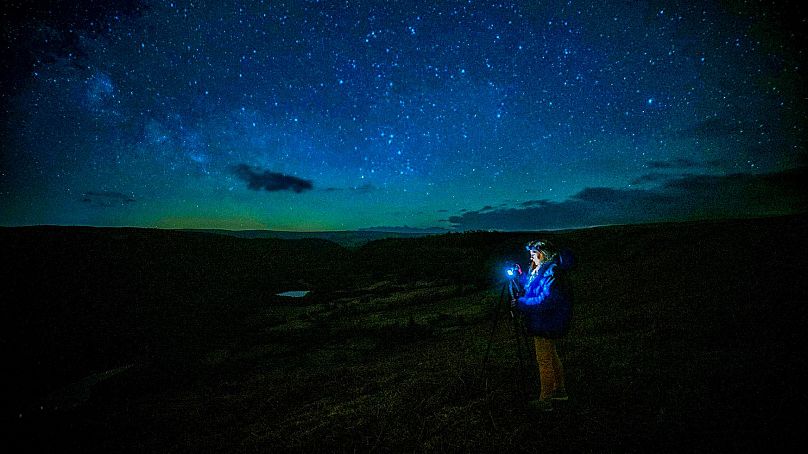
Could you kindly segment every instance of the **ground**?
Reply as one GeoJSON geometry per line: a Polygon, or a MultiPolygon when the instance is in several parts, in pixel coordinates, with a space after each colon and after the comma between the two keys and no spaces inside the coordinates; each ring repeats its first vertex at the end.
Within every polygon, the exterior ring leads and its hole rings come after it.
{"type": "Polygon", "coordinates": [[[13,277],[3,290],[3,343],[13,375],[2,414],[20,451],[48,451],[74,448],[83,451],[262,451],[280,447],[338,450],[712,451],[766,449],[796,436],[807,405],[802,383],[806,288],[803,275],[805,216],[779,218],[612,227],[542,234],[575,252],[576,264],[570,276],[575,293],[574,325],[558,347],[565,368],[570,399],[546,414],[531,411],[524,403],[538,394],[538,377],[531,351],[524,354],[522,369],[509,323],[499,323],[491,336],[492,318],[503,282],[497,274],[509,260],[527,261],[521,245],[538,234],[476,232],[417,238],[377,240],[351,250],[323,240],[239,239],[217,235],[141,230],[54,228],[1,230],[5,275],[13,277]],[[274,293],[301,289],[312,290],[305,298],[282,298],[274,293]],[[483,365],[489,341],[492,353],[483,365]]]}

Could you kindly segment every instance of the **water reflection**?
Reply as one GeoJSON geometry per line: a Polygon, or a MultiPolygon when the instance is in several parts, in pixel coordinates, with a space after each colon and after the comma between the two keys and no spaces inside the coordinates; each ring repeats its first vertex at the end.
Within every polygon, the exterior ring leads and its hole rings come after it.
{"type": "Polygon", "coordinates": [[[276,294],[278,296],[290,297],[299,298],[306,296],[311,291],[305,290],[303,291],[288,291],[276,294]]]}

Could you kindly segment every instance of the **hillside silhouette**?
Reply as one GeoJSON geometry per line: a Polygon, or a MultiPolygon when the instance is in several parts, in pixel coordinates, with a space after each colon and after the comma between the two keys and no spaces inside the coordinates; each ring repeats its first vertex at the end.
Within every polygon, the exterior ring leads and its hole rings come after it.
{"type": "Polygon", "coordinates": [[[375,240],[351,249],[323,239],[240,238],[210,233],[123,228],[33,227],[0,229],[3,275],[1,340],[9,373],[2,404],[4,421],[12,430],[11,444],[19,451],[257,451],[287,447],[322,450],[717,451],[764,449],[798,436],[806,408],[803,380],[807,285],[804,274],[806,215],[760,219],[615,226],[560,232],[474,232],[375,240]],[[496,330],[487,369],[480,369],[506,263],[527,263],[523,243],[541,237],[574,251],[577,264],[570,275],[576,298],[573,328],[558,347],[566,368],[570,401],[549,414],[534,414],[526,406],[520,379],[527,380],[535,397],[539,380],[531,362],[525,377],[519,377],[515,344],[506,328],[496,330]],[[289,290],[310,290],[305,298],[283,298],[275,294],[289,290]]]}

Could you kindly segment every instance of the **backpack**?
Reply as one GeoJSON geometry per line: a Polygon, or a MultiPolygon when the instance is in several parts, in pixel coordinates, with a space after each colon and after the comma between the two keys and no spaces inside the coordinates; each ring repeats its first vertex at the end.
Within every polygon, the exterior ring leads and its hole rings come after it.
{"type": "Polygon", "coordinates": [[[573,309],[574,299],[573,289],[568,275],[575,265],[575,260],[571,250],[566,248],[559,251],[557,261],[556,283],[558,287],[558,292],[562,295],[562,299],[566,302],[568,306],[564,312],[563,318],[561,336],[565,335],[569,330],[571,323],[573,309]]]}
{"type": "Polygon", "coordinates": [[[567,271],[573,268],[575,263],[574,257],[570,249],[565,248],[558,252],[558,269],[562,270],[567,271]]]}

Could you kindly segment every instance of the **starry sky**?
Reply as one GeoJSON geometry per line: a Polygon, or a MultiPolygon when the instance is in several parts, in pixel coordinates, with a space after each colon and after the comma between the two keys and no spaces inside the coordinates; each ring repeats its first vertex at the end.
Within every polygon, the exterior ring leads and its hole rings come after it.
{"type": "Polygon", "coordinates": [[[0,225],[71,225],[293,230],[297,231],[382,229],[518,230],[571,228],[608,224],[775,215],[805,212],[806,120],[805,33],[808,15],[798,2],[713,1],[302,1],[28,1],[5,2],[2,14],[2,153],[0,157],[0,225]]]}

